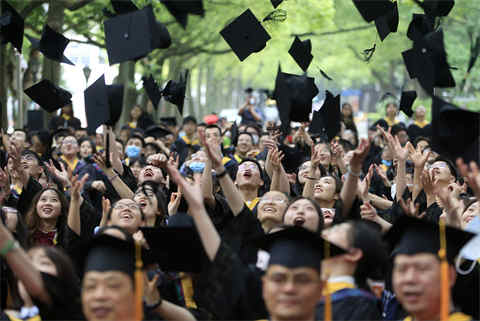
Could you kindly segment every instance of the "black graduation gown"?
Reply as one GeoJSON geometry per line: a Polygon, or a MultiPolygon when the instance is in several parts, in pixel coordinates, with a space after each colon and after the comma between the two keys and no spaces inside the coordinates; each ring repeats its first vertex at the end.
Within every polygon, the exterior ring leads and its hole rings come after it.
{"type": "MultiPolygon", "coordinates": [[[[460,311],[473,317],[474,320],[480,320],[480,272],[480,265],[477,263],[472,271],[466,275],[457,274],[456,282],[452,290],[452,296],[455,306],[459,308],[460,311]]],[[[472,261],[466,261],[461,264],[462,271],[468,269],[471,265],[472,261]]]]}
{"type": "MultiPolygon", "coordinates": [[[[332,301],[332,320],[382,320],[380,305],[379,300],[372,294],[363,290],[355,288],[346,288],[335,292],[331,295],[332,301]]],[[[323,298],[317,306],[316,313],[316,320],[323,320],[324,318],[325,303],[323,298]]]]}

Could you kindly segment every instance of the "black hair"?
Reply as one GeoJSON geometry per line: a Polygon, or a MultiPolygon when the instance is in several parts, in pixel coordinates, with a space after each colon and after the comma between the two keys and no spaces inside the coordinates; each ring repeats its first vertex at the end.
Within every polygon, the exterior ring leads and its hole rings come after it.
{"type": "Polygon", "coordinates": [[[245,130],[248,130],[248,128],[252,128],[256,131],[258,136],[260,136],[261,132],[262,132],[260,128],[257,126],[253,124],[248,124],[245,130]]]}
{"type": "MultiPolygon", "coordinates": [[[[112,213],[114,208],[116,204],[117,203],[123,199],[120,199],[115,202],[114,202],[110,208],[110,209],[107,214],[107,220],[108,222],[111,218],[112,213]]],[[[141,216],[141,220],[144,221],[145,221],[145,215],[140,207],[139,208],[141,216]]]]}
{"type": "Polygon", "coordinates": [[[35,152],[31,150],[24,150],[21,152],[21,156],[32,155],[37,161],[40,166],[41,164],[41,159],[39,155],[35,152]]]}
{"type": "Polygon", "coordinates": [[[195,123],[195,125],[197,124],[197,120],[194,116],[188,115],[190,116],[186,116],[183,120],[182,125],[184,125],[189,122],[191,122],[195,123]]]}
{"type": "Polygon", "coordinates": [[[92,153],[93,155],[96,151],[96,145],[94,141],[88,137],[83,137],[78,140],[78,144],[79,148],[80,148],[82,144],[86,141],[89,142],[90,145],[92,149],[92,153]]]}
{"type": "Polygon", "coordinates": [[[319,221],[316,232],[321,233],[324,227],[324,221],[322,209],[318,203],[313,199],[309,197],[301,196],[297,196],[292,199],[289,202],[286,208],[284,215],[284,217],[286,213],[291,205],[297,201],[304,199],[308,200],[314,207],[319,217],[319,221]]]}
{"type": "Polygon", "coordinates": [[[251,162],[255,163],[258,168],[260,173],[260,179],[261,177],[262,181],[265,181],[263,170],[260,164],[256,159],[250,158],[244,158],[239,164],[239,166],[244,163],[247,162],[251,162]]]}
{"type": "Polygon", "coordinates": [[[417,139],[416,137],[413,143],[414,146],[417,147],[417,144],[421,141],[426,141],[428,144],[429,147],[431,144],[431,140],[427,137],[422,136],[418,136],[417,139]]]}
{"type": "Polygon", "coordinates": [[[157,199],[157,209],[161,215],[157,215],[155,222],[155,227],[166,226],[166,219],[168,216],[168,206],[167,197],[160,184],[152,181],[144,181],[139,187],[136,192],[141,191],[146,195],[145,187],[151,187],[153,192],[157,199]]]}
{"type": "Polygon", "coordinates": [[[248,132],[244,131],[243,131],[239,133],[238,132],[237,139],[237,145],[238,143],[238,139],[239,139],[241,135],[249,135],[251,139],[252,144],[254,144],[254,139],[252,134],[248,132]]]}
{"type": "Polygon", "coordinates": [[[130,139],[138,139],[140,140],[142,144],[142,148],[145,147],[145,141],[143,137],[139,135],[134,133],[135,134],[130,135],[126,143],[127,144],[130,139]]]}
{"type": "Polygon", "coordinates": [[[433,162],[432,164],[436,162],[445,162],[449,168],[450,173],[455,179],[456,182],[458,178],[458,175],[456,167],[453,162],[449,159],[445,157],[441,156],[438,156],[433,162]]]}
{"type": "Polygon", "coordinates": [[[155,151],[155,153],[159,153],[161,150],[159,146],[157,144],[153,143],[146,143],[144,147],[145,148],[149,147],[148,146],[152,147],[155,151]]]}
{"type": "Polygon", "coordinates": [[[215,124],[210,124],[212,125],[207,125],[205,129],[206,131],[206,129],[215,128],[219,131],[221,137],[222,135],[222,131],[220,127],[219,126],[215,124]]]}

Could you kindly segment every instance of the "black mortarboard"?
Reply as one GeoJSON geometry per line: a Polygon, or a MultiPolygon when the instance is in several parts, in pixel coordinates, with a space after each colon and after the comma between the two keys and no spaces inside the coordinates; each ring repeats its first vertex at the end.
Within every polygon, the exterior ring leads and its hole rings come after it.
{"type": "Polygon", "coordinates": [[[480,114],[476,112],[466,110],[444,101],[434,95],[432,102],[432,116],[431,120],[432,132],[431,136],[432,140],[431,145],[432,149],[441,155],[450,158],[453,162],[459,157],[463,158],[465,162],[475,161],[479,163],[479,146],[480,114]]]}
{"type": "Polygon", "coordinates": [[[414,0],[415,2],[421,6],[426,14],[433,17],[440,17],[447,16],[450,12],[454,6],[455,4],[454,0],[425,0],[421,2],[418,0],[414,0]]]}
{"type": "Polygon", "coordinates": [[[156,138],[160,138],[170,134],[172,134],[172,132],[166,128],[158,125],[152,125],[145,130],[145,137],[152,136],[156,138]]]}
{"type": "Polygon", "coordinates": [[[409,117],[411,118],[413,114],[412,106],[417,97],[417,95],[416,91],[403,91],[401,95],[400,104],[399,108],[402,111],[409,117]]]}
{"type": "Polygon", "coordinates": [[[130,1],[132,0],[111,0],[111,3],[114,10],[116,14],[125,14],[133,12],[138,10],[138,9],[135,4],[130,1]]]}
{"type": "Polygon", "coordinates": [[[377,126],[383,127],[382,128],[386,131],[387,131],[389,127],[388,123],[383,119],[380,119],[375,122],[374,122],[370,128],[372,130],[377,130],[377,126]]]}
{"type": "MultiPolygon", "coordinates": [[[[418,219],[403,215],[398,219],[385,236],[386,241],[388,242],[392,250],[392,257],[399,254],[412,255],[423,253],[429,253],[437,255],[440,248],[440,229],[438,224],[418,219]]],[[[475,234],[446,225],[446,256],[449,263],[453,264],[455,258],[466,243],[475,236],[475,234]]]]}
{"type": "MultiPolygon", "coordinates": [[[[159,264],[160,268],[164,271],[189,272],[200,272],[202,267],[203,262],[206,262],[207,258],[197,231],[195,227],[178,224],[174,227],[170,226],[170,221],[168,227],[154,228],[145,227],[140,229],[150,247],[145,259],[159,264]]],[[[172,217],[172,218],[182,214],[180,213],[172,217]]]]}
{"type": "Polygon", "coordinates": [[[177,121],[176,117],[161,117],[160,119],[161,123],[163,123],[168,126],[177,126],[177,121]]]}
{"type": "Polygon", "coordinates": [[[421,39],[429,33],[434,31],[434,26],[435,22],[434,18],[431,17],[424,14],[414,14],[408,28],[407,32],[407,36],[410,40],[415,41],[421,39]]]}
{"type": "Polygon", "coordinates": [[[70,40],[47,25],[45,25],[40,40],[27,35],[27,37],[31,43],[33,49],[39,50],[43,55],[52,60],[67,64],[74,65],[69,59],[64,56],[64,51],[70,41],[70,40]]]}
{"type": "Polygon", "coordinates": [[[313,55],[311,53],[312,48],[310,39],[304,40],[306,41],[301,41],[297,35],[295,38],[288,52],[297,63],[302,70],[306,72],[310,64],[313,59],[313,55]]]}
{"type": "Polygon", "coordinates": [[[27,127],[30,131],[34,131],[41,130],[45,128],[44,119],[44,112],[41,110],[28,110],[27,115],[27,127]]]}
{"type": "Polygon", "coordinates": [[[204,15],[203,0],[160,0],[165,6],[170,13],[174,16],[177,22],[181,24],[184,29],[186,28],[188,20],[188,14],[198,15],[203,17],[204,15]]]}
{"type": "Polygon", "coordinates": [[[80,265],[83,269],[81,274],[83,275],[88,272],[93,271],[100,272],[117,271],[125,273],[133,278],[135,270],[135,247],[134,242],[122,240],[122,239],[105,234],[100,234],[91,239],[90,241],[80,245],[76,250],[78,260],[80,265]]]}
{"type": "Polygon", "coordinates": [[[100,125],[105,124],[112,126],[117,122],[121,114],[123,105],[123,85],[113,85],[109,86],[105,85],[104,75],[103,75],[98,79],[84,91],[85,103],[85,107],[89,133],[95,133],[96,130],[100,125]]]}
{"type": "Polygon", "coordinates": [[[169,80],[165,87],[162,91],[162,94],[168,102],[176,105],[181,116],[183,113],[183,109],[186,90],[187,82],[189,71],[185,70],[185,75],[180,74],[180,78],[178,82],[177,81],[169,80]]]}
{"type": "Polygon", "coordinates": [[[375,23],[378,34],[382,42],[390,33],[397,31],[399,23],[399,18],[397,2],[393,2],[395,3],[391,3],[391,8],[388,9],[385,14],[375,19],[375,23]]]}
{"type": "Polygon", "coordinates": [[[157,109],[162,96],[161,90],[160,89],[158,85],[155,81],[152,74],[148,78],[144,76],[143,78],[142,76],[143,86],[144,88],[147,94],[147,95],[152,103],[154,108],[157,109]]]}
{"type": "Polygon", "coordinates": [[[353,0],[353,2],[359,12],[362,16],[365,21],[370,22],[386,14],[391,9],[393,4],[390,0],[353,0]]]}
{"type": "Polygon", "coordinates": [[[309,127],[309,132],[312,134],[319,134],[322,136],[326,135],[329,142],[337,136],[341,129],[340,119],[341,119],[340,99],[340,95],[335,96],[327,90],[324,102],[322,106],[318,111],[314,112],[311,123],[309,127]]]}
{"type": "Polygon", "coordinates": [[[411,78],[417,78],[419,82],[426,92],[432,95],[434,87],[455,87],[455,81],[451,73],[447,59],[447,55],[445,50],[443,38],[443,32],[440,28],[439,30],[428,34],[424,37],[414,42],[414,46],[413,48],[402,53],[405,64],[411,78]]]}
{"type": "Polygon", "coordinates": [[[229,45],[240,60],[241,61],[247,58],[250,54],[261,51],[265,48],[267,41],[271,38],[270,36],[249,8],[247,9],[231,23],[223,29],[220,33],[225,40],[229,45]]]}
{"type": "Polygon", "coordinates": [[[108,56],[110,65],[131,60],[135,61],[146,56],[155,49],[163,49],[168,48],[171,44],[170,34],[165,26],[157,22],[155,18],[152,6],[149,5],[144,8],[130,13],[117,16],[109,19],[104,22],[105,38],[108,56]]]}
{"type": "Polygon", "coordinates": [[[318,88],[316,87],[314,78],[310,77],[284,73],[279,68],[274,91],[275,98],[277,102],[277,106],[282,124],[282,129],[285,133],[289,127],[290,121],[301,122],[306,122],[310,120],[309,115],[312,110],[312,100],[318,93],[318,88]]]}
{"type": "Polygon", "coordinates": [[[284,0],[271,0],[271,2],[274,8],[276,9],[283,1],[284,0]]]}
{"type": "Polygon", "coordinates": [[[0,38],[1,44],[5,44],[9,42],[21,53],[22,49],[24,30],[24,20],[20,14],[5,0],[1,1],[1,5],[0,30],[0,38]]]}
{"type": "Polygon", "coordinates": [[[326,249],[328,248],[329,257],[347,253],[346,251],[330,243],[317,234],[300,227],[294,226],[289,227],[277,232],[267,234],[261,238],[258,242],[259,247],[269,252],[270,257],[267,265],[280,265],[289,268],[309,267],[320,271],[321,265],[321,261],[326,258],[326,249]]]}
{"type": "Polygon", "coordinates": [[[27,88],[24,92],[35,102],[41,107],[48,112],[53,112],[71,103],[71,99],[72,97],[71,93],[55,85],[49,80],[45,79],[31,87],[27,88]]]}

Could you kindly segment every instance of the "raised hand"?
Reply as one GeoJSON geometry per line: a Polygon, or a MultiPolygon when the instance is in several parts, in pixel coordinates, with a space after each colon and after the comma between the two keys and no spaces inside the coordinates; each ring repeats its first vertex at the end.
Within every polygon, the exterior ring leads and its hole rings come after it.
{"type": "Polygon", "coordinates": [[[272,167],[273,171],[277,171],[281,170],[281,165],[282,167],[281,161],[283,160],[284,156],[283,152],[278,150],[272,150],[271,152],[271,156],[270,160],[272,167]]]}
{"type": "Polygon", "coordinates": [[[420,146],[417,146],[416,150],[411,144],[410,144],[409,144],[405,147],[407,147],[409,151],[409,155],[414,164],[415,168],[422,169],[423,169],[429,157],[431,152],[430,151],[422,153],[420,146]]]}
{"type": "Polygon", "coordinates": [[[182,193],[180,192],[174,192],[172,193],[171,194],[170,201],[168,204],[168,215],[171,216],[177,214],[178,209],[180,204],[182,193]]]}
{"type": "Polygon", "coordinates": [[[363,138],[360,142],[359,146],[357,148],[354,152],[352,157],[350,161],[350,167],[351,171],[357,172],[357,173],[361,171],[362,166],[365,159],[368,154],[370,148],[370,144],[368,140],[364,139],[363,138]]]}
{"type": "Polygon", "coordinates": [[[358,182],[358,195],[365,203],[368,199],[368,195],[372,177],[373,175],[374,166],[372,163],[369,168],[368,172],[364,179],[358,182]]]}
{"type": "Polygon", "coordinates": [[[167,163],[167,170],[171,178],[178,186],[182,188],[183,195],[189,204],[189,208],[198,209],[204,208],[203,198],[203,194],[201,188],[199,179],[195,180],[193,184],[191,184],[185,180],[179,172],[177,168],[167,163]]]}
{"type": "Polygon", "coordinates": [[[402,197],[399,201],[399,205],[400,205],[404,213],[409,216],[421,219],[422,218],[426,215],[426,212],[420,213],[419,212],[420,204],[418,203],[415,204],[410,198],[406,202],[402,197]]]}
{"type": "Polygon", "coordinates": [[[215,140],[211,140],[207,141],[204,134],[203,133],[200,137],[201,142],[202,140],[202,145],[205,146],[206,153],[208,157],[212,163],[212,168],[216,170],[220,170],[223,166],[222,160],[223,156],[221,151],[221,147],[215,140]]]}
{"type": "Polygon", "coordinates": [[[423,188],[425,193],[428,195],[436,194],[436,186],[435,181],[433,181],[432,177],[429,171],[428,170],[424,170],[421,177],[423,188]]]}
{"type": "Polygon", "coordinates": [[[364,204],[360,206],[360,214],[362,219],[369,220],[375,222],[377,222],[378,218],[378,214],[376,209],[369,203],[371,202],[365,202],[364,204]]]}
{"type": "Polygon", "coordinates": [[[108,218],[108,213],[110,212],[111,206],[110,200],[108,198],[102,197],[102,216],[101,221],[99,225],[101,227],[106,226],[106,225],[108,218]]]}
{"type": "Polygon", "coordinates": [[[5,199],[7,199],[11,191],[10,190],[10,179],[7,171],[0,168],[0,205],[2,204],[5,199]]]}
{"type": "Polygon", "coordinates": [[[70,184],[70,174],[65,167],[62,162],[58,162],[60,163],[61,170],[58,170],[54,165],[52,160],[50,158],[49,162],[44,162],[45,165],[51,174],[55,176],[64,186],[69,186],[70,184]]]}
{"type": "Polygon", "coordinates": [[[160,274],[157,273],[149,282],[147,275],[147,272],[144,272],[144,285],[145,283],[144,292],[144,299],[146,304],[150,306],[152,306],[159,303],[162,299],[160,293],[158,289],[157,284],[160,274]]]}
{"type": "Polygon", "coordinates": [[[89,175],[85,174],[80,180],[77,175],[75,175],[72,180],[72,184],[71,195],[72,201],[80,201],[81,199],[81,192],[85,183],[88,179],[89,175]]]}
{"type": "Polygon", "coordinates": [[[105,193],[106,191],[106,187],[103,181],[99,180],[98,180],[91,182],[91,187],[101,193],[105,193]]]}
{"type": "Polygon", "coordinates": [[[457,167],[461,175],[465,178],[467,183],[473,191],[475,196],[480,200],[480,171],[478,165],[473,161],[468,165],[464,163],[463,159],[459,158],[456,163],[457,163],[457,167]]]}
{"type": "Polygon", "coordinates": [[[156,167],[163,168],[165,168],[168,161],[168,160],[167,156],[162,153],[158,153],[156,154],[150,155],[147,160],[147,163],[156,167]]]}

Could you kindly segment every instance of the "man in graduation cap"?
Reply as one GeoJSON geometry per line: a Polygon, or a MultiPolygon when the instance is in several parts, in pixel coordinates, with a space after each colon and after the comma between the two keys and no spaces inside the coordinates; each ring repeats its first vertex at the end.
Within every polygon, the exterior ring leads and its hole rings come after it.
{"type": "Polygon", "coordinates": [[[471,320],[470,316],[463,314],[454,307],[450,298],[450,292],[456,281],[455,259],[463,246],[472,238],[474,234],[451,227],[431,223],[404,215],[394,224],[385,237],[392,248],[393,266],[392,279],[393,289],[398,300],[409,315],[405,320],[471,320]]]}

